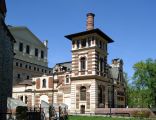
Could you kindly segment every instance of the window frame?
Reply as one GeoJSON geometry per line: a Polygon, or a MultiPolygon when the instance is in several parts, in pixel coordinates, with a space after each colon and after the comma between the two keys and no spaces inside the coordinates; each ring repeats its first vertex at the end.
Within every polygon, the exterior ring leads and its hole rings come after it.
{"type": "Polygon", "coordinates": [[[87,91],[86,87],[85,86],[81,86],[80,89],[80,101],[86,101],[87,91]]]}

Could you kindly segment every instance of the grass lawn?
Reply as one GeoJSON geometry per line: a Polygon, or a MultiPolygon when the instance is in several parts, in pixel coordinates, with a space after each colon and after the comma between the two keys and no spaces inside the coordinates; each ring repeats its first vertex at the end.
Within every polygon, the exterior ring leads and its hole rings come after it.
{"type": "MultiPolygon", "coordinates": [[[[126,118],[116,118],[112,117],[114,118],[100,116],[69,116],[69,120],[126,120],[126,118]]],[[[140,120],[142,119],[136,118],[127,118],[127,120],[140,120]]],[[[145,120],[145,119],[144,118],[144,120],[145,120]]]]}

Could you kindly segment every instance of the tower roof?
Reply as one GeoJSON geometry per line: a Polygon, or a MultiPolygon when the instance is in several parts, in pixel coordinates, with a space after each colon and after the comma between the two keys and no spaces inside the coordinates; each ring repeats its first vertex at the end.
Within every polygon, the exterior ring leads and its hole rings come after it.
{"type": "Polygon", "coordinates": [[[75,37],[77,37],[81,36],[95,33],[99,35],[103,38],[107,40],[109,44],[110,43],[114,42],[111,38],[104,33],[99,29],[98,28],[96,29],[90,30],[77,33],[73,34],[67,35],[65,37],[71,40],[75,37]]]}

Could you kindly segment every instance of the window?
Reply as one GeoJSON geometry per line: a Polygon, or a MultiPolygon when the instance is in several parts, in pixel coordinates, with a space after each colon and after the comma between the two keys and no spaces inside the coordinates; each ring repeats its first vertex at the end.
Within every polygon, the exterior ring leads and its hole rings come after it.
{"type": "Polygon", "coordinates": [[[86,47],[86,39],[82,39],[81,44],[82,47],[86,47]]]}
{"type": "Polygon", "coordinates": [[[30,49],[29,45],[26,45],[26,53],[29,54],[30,54],[30,49]]]}
{"type": "Polygon", "coordinates": [[[27,80],[28,79],[31,77],[27,76],[27,80]]]}
{"type": "Polygon", "coordinates": [[[20,74],[17,74],[17,78],[20,78],[20,74]]]}
{"type": "Polygon", "coordinates": [[[102,48],[102,42],[100,40],[99,44],[99,48],[102,48]]]}
{"type": "Polygon", "coordinates": [[[29,66],[30,71],[31,70],[31,66],[29,66]]]}
{"type": "Polygon", "coordinates": [[[91,46],[91,40],[89,36],[88,41],[88,46],[91,46]]]}
{"type": "Polygon", "coordinates": [[[86,100],[86,87],[84,86],[83,85],[80,89],[80,100],[86,100]]]}
{"type": "Polygon", "coordinates": [[[28,98],[29,97],[25,96],[25,104],[27,104],[28,100],[28,98]]]}
{"type": "Polygon", "coordinates": [[[44,51],[41,51],[41,57],[43,60],[44,56],[44,51]]]}
{"type": "Polygon", "coordinates": [[[20,67],[22,67],[22,63],[20,63],[20,67]]]}
{"type": "Polygon", "coordinates": [[[34,67],[34,71],[36,71],[36,67],[34,67]]]}
{"type": "Polygon", "coordinates": [[[46,79],[43,79],[42,84],[42,88],[46,88],[46,79]]]}
{"type": "Polygon", "coordinates": [[[81,47],[80,46],[80,42],[81,41],[77,40],[77,48],[81,47]]]}
{"type": "Polygon", "coordinates": [[[37,68],[37,71],[39,71],[39,68],[37,68]]]}
{"type": "Polygon", "coordinates": [[[98,90],[98,101],[99,103],[103,103],[102,100],[103,102],[102,97],[103,99],[102,93],[102,89],[99,85],[98,90]]]}
{"type": "Polygon", "coordinates": [[[25,68],[29,67],[27,66],[29,65],[25,65],[25,68]]]}
{"type": "Polygon", "coordinates": [[[47,73],[47,70],[45,70],[45,73],[47,73]]]}
{"type": "Polygon", "coordinates": [[[19,43],[19,51],[22,52],[23,52],[23,43],[19,43]]]}
{"type": "Polygon", "coordinates": [[[23,96],[22,97],[21,95],[20,100],[23,101],[23,96]]]}
{"type": "Polygon", "coordinates": [[[104,63],[103,65],[104,61],[103,58],[100,58],[100,65],[99,63],[100,67],[99,66],[100,70],[98,70],[102,72],[103,71],[104,63]]]}
{"type": "Polygon", "coordinates": [[[66,83],[69,83],[69,75],[66,75],[66,83]]]}
{"type": "Polygon", "coordinates": [[[84,71],[86,68],[86,59],[87,58],[83,57],[80,59],[80,63],[81,71],[84,71]]]}
{"type": "Polygon", "coordinates": [[[42,68],[42,73],[44,71],[42,68]]]}
{"type": "Polygon", "coordinates": [[[75,45],[75,40],[73,40],[72,43],[73,49],[75,45]]]}
{"type": "Polygon", "coordinates": [[[16,62],[16,66],[18,66],[18,62],[16,62]]]}
{"type": "Polygon", "coordinates": [[[39,49],[35,48],[35,56],[38,57],[38,50],[39,49]]]}

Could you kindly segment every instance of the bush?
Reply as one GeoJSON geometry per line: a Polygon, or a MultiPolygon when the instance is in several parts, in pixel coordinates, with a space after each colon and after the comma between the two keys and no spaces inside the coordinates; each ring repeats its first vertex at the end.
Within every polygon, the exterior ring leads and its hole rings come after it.
{"type": "Polygon", "coordinates": [[[150,112],[148,111],[134,111],[130,114],[134,117],[143,117],[148,118],[150,116],[150,112]]]}
{"type": "Polygon", "coordinates": [[[27,107],[22,106],[18,106],[16,109],[16,119],[19,120],[26,120],[27,118],[27,109],[28,111],[27,107]]]}

